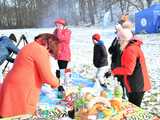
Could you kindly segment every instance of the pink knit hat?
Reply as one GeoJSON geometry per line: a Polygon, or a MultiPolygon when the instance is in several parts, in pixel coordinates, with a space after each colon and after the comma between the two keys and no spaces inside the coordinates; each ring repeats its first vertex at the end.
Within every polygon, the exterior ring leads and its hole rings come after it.
{"type": "Polygon", "coordinates": [[[61,18],[59,18],[55,20],[54,23],[57,24],[58,23],[64,25],[66,24],[66,21],[63,19],[61,18]]]}

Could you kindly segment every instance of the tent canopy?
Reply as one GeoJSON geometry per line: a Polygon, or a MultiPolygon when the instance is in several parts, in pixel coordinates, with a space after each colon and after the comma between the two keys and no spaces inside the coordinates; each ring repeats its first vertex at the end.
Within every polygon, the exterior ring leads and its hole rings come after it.
{"type": "Polygon", "coordinates": [[[160,32],[160,4],[156,4],[154,5],[149,8],[143,10],[135,14],[135,32],[138,33],[144,33],[142,32],[149,33],[155,33],[160,32]]]}

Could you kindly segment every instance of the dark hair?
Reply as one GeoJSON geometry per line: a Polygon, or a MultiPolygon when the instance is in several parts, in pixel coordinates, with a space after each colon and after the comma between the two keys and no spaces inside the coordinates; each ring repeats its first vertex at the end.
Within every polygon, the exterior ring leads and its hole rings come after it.
{"type": "Polygon", "coordinates": [[[41,33],[43,34],[39,34],[39,35],[35,37],[35,41],[40,38],[41,38],[48,41],[48,39],[53,39],[51,40],[55,41],[59,39],[53,34],[49,33],[41,33]]]}
{"type": "Polygon", "coordinates": [[[13,41],[17,42],[16,36],[15,36],[12,32],[9,37],[9,39],[13,40],[13,41]]]}

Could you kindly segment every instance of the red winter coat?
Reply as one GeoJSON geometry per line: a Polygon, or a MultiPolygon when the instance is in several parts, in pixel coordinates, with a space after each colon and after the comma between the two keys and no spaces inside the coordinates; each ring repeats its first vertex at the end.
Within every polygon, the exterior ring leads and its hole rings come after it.
{"type": "Polygon", "coordinates": [[[36,110],[36,106],[39,100],[39,96],[41,87],[43,83],[47,83],[54,87],[54,88],[58,86],[58,82],[54,79],[57,79],[52,75],[51,71],[50,67],[51,69],[49,58],[49,54],[46,48],[42,46],[36,42],[32,42],[21,49],[21,50],[17,56],[13,67],[4,80],[4,82],[2,86],[0,97],[0,116],[5,117],[20,115],[25,114],[34,114],[35,110],[36,110]]]}
{"type": "Polygon", "coordinates": [[[121,58],[121,67],[118,67],[112,70],[112,73],[115,75],[124,75],[124,82],[126,87],[129,93],[130,92],[139,92],[146,91],[150,89],[151,89],[151,85],[148,74],[146,66],[145,61],[144,55],[140,47],[142,43],[138,38],[133,38],[133,39],[123,51],[121,58]]]}
{"type": "Polygon", "coordinates": [[[58,50],[57,60],[61,60],[70,61],[71,57],[70,44],[71,35],[71,31],[69,29],[65,29],[59,30],[61,29],[56,29],[54,32],[54,34],[58,37],[59,41],[59,45],[58,50]]]}
{"type": "Polygon", "coordinates": [[[1,94],[1,90],[2,84],[0,82],[0,96],[1,94]]]}

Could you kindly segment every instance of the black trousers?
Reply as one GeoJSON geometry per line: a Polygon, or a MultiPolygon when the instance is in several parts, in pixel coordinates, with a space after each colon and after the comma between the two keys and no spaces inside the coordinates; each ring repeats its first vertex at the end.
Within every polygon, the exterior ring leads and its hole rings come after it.
{"type": "Polygon", "coordinates": [[[59,60],[58,61],[58,65],[59,69],[63,69],[67,68],[68,62],[69,61],[59,60]]]}
{"type": "MultiPolygon", "coordinates": [[[[58,60],[58,65],[59,69],[66,69],[68,64],[68,61],[60,60],[58,60]]],[[[56,77],[59,78],[60,78],[60,70],[56,70],[56,77]]]]}
{"type": "Polygon", "coordinates": [[[129,102],[130,102],[140,107],[144,94],[144,92],[130,92],[132,93],[128,93],[129,102]]]}

